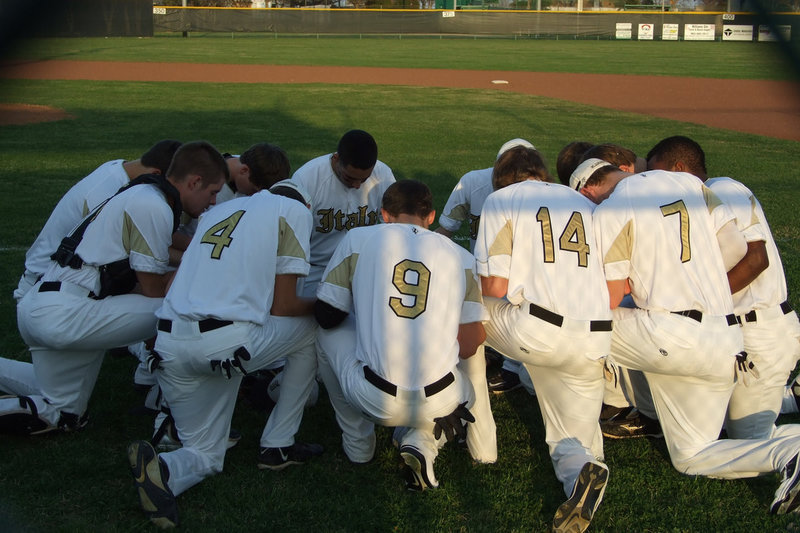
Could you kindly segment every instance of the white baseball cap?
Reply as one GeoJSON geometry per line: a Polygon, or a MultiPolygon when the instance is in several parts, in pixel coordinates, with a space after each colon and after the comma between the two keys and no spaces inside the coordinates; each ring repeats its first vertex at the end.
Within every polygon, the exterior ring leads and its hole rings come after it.
{"type": "Polygon", "coordinates": [[[498,160],[502,154],[511,149],[520,146],[526,147],[532,149],[536,149],[531,143],[524,139],[520,138],[516,138],[509,141],[502,145],[497,155],[498,160]]]}
{"type": "Polygon", "coordinates": [[[311,202],[309,193],[305,189],[302,185],[297,182],[290,179],[285,179],[272,185],[269,189],[271,192],[278,188],[283,187],[289,188],[295,190],[303,197],[305,205],[309,205],[311,202]]]}
{"type": "Polygon", "coordinates": [[[608,166],[613,166],[611,163],[597,158],[591,158],[582,162],[571,175],[569,181],[569,186],[576,191],[580,191],[580,190],[598,169],[608,166]]]}

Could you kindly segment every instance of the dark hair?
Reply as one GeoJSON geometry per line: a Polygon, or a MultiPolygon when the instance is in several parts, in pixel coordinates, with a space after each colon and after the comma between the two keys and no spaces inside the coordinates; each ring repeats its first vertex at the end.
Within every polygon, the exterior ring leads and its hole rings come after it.
{"type": "Polygon", "coordinates": [[[704,151],[696,141],[684,136],[673,136],[664,139],[657,143],[647,154],[648,166],[649,168],[651,160],[657,160],[661,165],[671,169],[679,162],[683,162],[686,166],[689,172],[701,177],[707,173],[706,169],[705,156],[704,151]]]}
{"type": "Polygon", "coordinates": [[[204,187],[216,183],[222,176],[226,181],[229,177],[228,167],[223,157],[216,148],[206,141],[197,141],[184,144],[177,149],[167,172],[167,176],[179,182],[183,181],[190,175],[195,174],[201,176],[204,187]]]}
{"type": "Polygon", "coordinates": [[[509,185],[532,178],[542,181],[550,181],[550,177],[541,154],[537,150],[521,146],[517,146],[503,153],[495,163],[492,174],[492,185],[494,190],[498,190],[509,185]]]}
{"type": "Polygon", "coordinates": [[[242,153],[239,159],[241,163],[247,165],[250,171],[249,177],[249,181],[254,185],[260,189],[267,189],[279,181],[289,178],[291,170],[290,163],[287,155],[284,150],[276,145],[268,143],[259,143],[252,146],[242,153]]]}
{"type": "Polygon", "coordinates": [[[626,165],[635,165],[637,157],[633,151],[616,144],[608,143],[603,143],[591,147],[583,154],[582,159],[584,161],[591,158],[597,158],[619,167],[626,165]]]}
{"type": "Polygon", "coordinates": [[[156,168],[160,170],[161,175],[166,176],[173,157],[175,153],[182,143],[176,140],[167,139],[159,141],[147,150],[140,158],[140,163],[146,167],[156,168]]]}
{"type": "Polygon", "coordinates": [[[621,170],[616,166],[613,165],[609,166],[605,166],[598,169],[593,173],[583,186],[585,187],[590,186],[600,185],[604,182],[606,177],[613,172],[618,172],[621,170]]]}
{"type": "Polygon", "coordinates": [[[337,149],[339,160],[343,166],[350,166],[364,170],[374,167],[377,161],[378,148],[374,138],[368,133],[362,130],[350,130],[343,135],[339,141],[337,149]]]}
{"type": "Polygon", "coordinates": [[[556,168],[559,179],[563,184],[568,185],[571,175],[583,159],[583,154],[594,144],[584,141],[573,141],[562,148],[557,157],[556,168]]]}
{"type": "Polygon", "coordinates": [[[405,214],[417,216],[424,218],[428,216],[433,210],[433,202],[431,190],[427,185],[419,181],[410,179],[398,181],[389,186],[384,193],[382,199],[382,208],[390,214],[394,216],[405,214]]]}

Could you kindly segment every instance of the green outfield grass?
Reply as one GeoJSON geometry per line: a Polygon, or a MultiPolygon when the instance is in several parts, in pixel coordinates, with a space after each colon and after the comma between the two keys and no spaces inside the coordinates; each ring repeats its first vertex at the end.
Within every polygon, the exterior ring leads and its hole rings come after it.
{"type": "Polygon", "coordinates": [[[796,79],[797,71],[785,59],[777,43],[543,40],[500,38],[485,39],[447,38],[440,39],[409,36],[325,36],[317,38],[313,36],[282,35],[271,37],[247,34],[190,34],[189,39],[174,35],[166,37],[133,39],[117,38],[44,39],[23,43],[8,56],[15,59],[54,59],[136,61],[179,61],[209,63],[364,66],[529,71],[604,73],[751,79],[796,79]]]}
{"type": "MultiPolygon", "coordinates": [[[[794,308],[800,306],[800,213],[797,209],[800,143],[738,133],[524,95],[493,91],[309,85],[4,81],[0,85],[0,102],[19,102],[60,107],[76,118],[53,123],[0,127],[0,271],[0,355],[30,360],[17,331],[12,291],[23,268],[24,253],[60,196],[78,180],[107,159],[136,158],[158,138],[208,139],[221,150],[239,153],[255,142],[272,141],[287,149],[294,169],[312,157],[332,151],[341,133],[355,126],[370,131],[379,142],[380,158],[390,165],[398,178],[417,178],[431,185],[438,210],[463,172],[491,165],[501,144],[512,137],[525,137],[539,147],[553,169],[557,151],[570,140],[615,141],[643,154],[662,137],[681,133],[694,138],[706,148],[711,175],[731,175],[750,186],[763,203],[782,253],[794,308]]],[[[326,398],[307,412],[298,438],[324,444],[327,453],[312,462],[277,473],[257,470],[254,460],[265,416],[243,403],[237,408],[233,425],[243,433],[242,442],[228,453],[223,474],[208,479],[178,498],[184,531],[462,531],[466,532],[545,531],[557,506],[566,498],[552,470],[536,400],[519,390],[493,398],[500,457],[496,465],[474,465],[464,450],[444,448],[436,466],[442,489],[419,494],[407,493],[400,478],[400,461],[387,430],[379,429],[376,461],[366,466],[352,467],[340,449],[340,435],[326,398]]],[[[152,420],[128,412],[142,400],[132,389],[133,359],[106,359],[90,407],[90,426],[76,434],[36,438],[0,437],[0,531],[138,531],[148,529],[127,466],[125,447],[130,440],[149,437],[152,420]]],[[[663,440],[606,441],[606,457],[611,473],[605,498],[590,531],[799,531],[800,517],[773,517],[766,512],[778,483],[777,474],[749,480],[723,481],[682,476],[671,467],[663,440]]],[[[161,48],[165,60],[191,59],[186,42],[178,39],[91,40],[113,51],[94,53],[95,59],[106,59],[124,49],[161,48]]],[[[45,41],[52,50],[70,43],[81,49],[88,41],[45,41]]],[[[318,47],[315,40],[286,39],[293,46],[318,47]]],[[[271,42],[250,40],[249,47],[269,47],[271,42]]],[[[230,46],[225,39],[208,39],[221,47],[230,46]]],[[[88,49],[74,57],[92,59],[88,49]]],[[[370,40],[367,49],[385,42],[370,40]]],[[[134,59],[135,52],[116,59],[134,59]]]]}

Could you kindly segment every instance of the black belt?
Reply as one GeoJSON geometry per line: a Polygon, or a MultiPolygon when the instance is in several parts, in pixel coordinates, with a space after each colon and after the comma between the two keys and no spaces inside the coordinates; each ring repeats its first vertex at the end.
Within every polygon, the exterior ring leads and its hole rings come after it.
{"type": "MultiPolygon", "coordinates": [[[[532,303],[529,306],[529,313],[533,316],[550,323],[558,327],[562,326],[565,317],[532,303]]],[[[590,322],[590,331],[612,331],[612,320],[594,320],[590,322]]]]}
{"type": "MultiPolygon", "coordinates": [[[[47,281],[41,283],[39,287],[38,292],[60,292],[62,285],[62,281],[47,281]]],[[[86,290],[86,296],[93,299],[96,299],[96,295],[91,291],[86,290]]]]}
{"type": "MultiPolygon", "coordinates": [[[[698,322],[702,322],[703,313],[700,311],[692,309],[694,310],[672,311],[671,313],[687,317],[692,319],[698,322]]],[[[730,314],[725,316],[728,325],[730,326],[738,324],[737,318],[734,314],[730,314]]]]}
{"type": "MultiPolygon", "coordinates": [[[[224,327],[233,324],[233,321],[224,320],[220,320],[212,318],[209,318],[198,321],[199,331],[203,333],[224,327]]],[[[170,333],[172,330],[172,321],[165,319],[159,319],[157,327],[159,331],[170,333]]]]}
{"type": "MultiPolygon", "coordinates": [[[[752,323],[757,322],[757,310],[754,309],[749,312],[741,316],[736,317],[739,324],[742,324],[742,316],[743,316],[745,322],[752,323]]],[[[787,299],[787,301],[782,302],[779,306],[784,314],[788,314],[793,310],[787,299]]]]}
{"type": "MultiPolygon", "coordinates": [[[[386,380],[375,373],[367,366],[363,367],[365,379],[371,383],[375,387],[392,396],[397,396],[397,386],[386,380]]],[[[456,380],[452,372],[448,372],[444,377],[424,387],[425,396],[429,397],[443,390],[456,380]]]]}

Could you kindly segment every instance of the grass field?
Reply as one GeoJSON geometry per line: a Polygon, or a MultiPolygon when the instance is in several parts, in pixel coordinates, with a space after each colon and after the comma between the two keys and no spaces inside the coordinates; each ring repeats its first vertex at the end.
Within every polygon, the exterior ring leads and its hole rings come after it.
{"type": "MultiPolygon", "coordinates": [[[[76,118],[59,122],[0,128],[0,208],[5,221],[0,228],[0,341],[3,356],[30,360],[17,331],[12,291],[22,270],[25,252],[58,199],[75,182],[107,159],[135,158],[159,138],[207,139],[224,151],[239,153],[255,142],[272,141],[287,149],[294,169],[311,157],[332,151],[340,134],[353,127],[369,130],[379,142],[380,158],[390,165],[398,178],[417,178],[431,185],[439,209],[462,173],[490,165],[500,145],[511,137],[526,137],[540,149],[553,168],[558,149],[574,139],[618,142],[643,154],[662,137],[681,133],[697,139],[706,149],[710,174],[735,176],[751,187],[763,204],[782,254],[793,307],[800,305],[800,213],[798,209],[798,143],[578,105],[538,97],[486,91],[353,86],[35,81],[1,81],[0,101],[59,106],[76,118]]],[[[265,415],[243,404],[237,409],[233,425],[243,433],[243,441],[228,453],[224,472],[199,484],[178,499],[185,531],[544,531],[564,496],[550,464],[536,401],[520,390],[493,398],[500,457],[496,465],[474,465],[463,450],[444,448],[436,466],[442,489],[421,494],[406,493],[399,477],[400,463],[387,430],[380,430],[376,461],[360,468],[349,464],[339,446],[339,433],[326,398],[307,412],[298,438],[323,443],[327,451],[319,460],[278,473],[256,470],[255,457],[265,415]]],[[[674,74],[733,72],[748,78],[786,79],[792,75],[766,45],[730,43],[569,43],[563,47],[541,42],[432,40],[344,39],[85,39],[36,41],[14,51],[14,58],[196,61],[250,63],[361,64],[395,66],[620,72],[620,57],[627,57],[626,72],[674,74]],[[674,48],[651,47],[649,56],[630,45],[668,44],[674,48]],[[525,50],[524,59],[513,57],[512,50],[525,50]]],[[[148,437],[152,420],[128,412],[142,401],[130,384],[134,360],[107,358],[92,399],[89,426],[81,433],[32,439],[0,436],[0,531],[140,531],[149,526],[138,506],[124,451],[129,440],[148,437]]],[[[778,482],[776,474],[737,482],[685,477],[672,468],[662,439],[606,442],[606,458],[611,474],[605,498],[591,531],[800,531],[800,518],[769,516],[767,509],[778,482]]]]}

